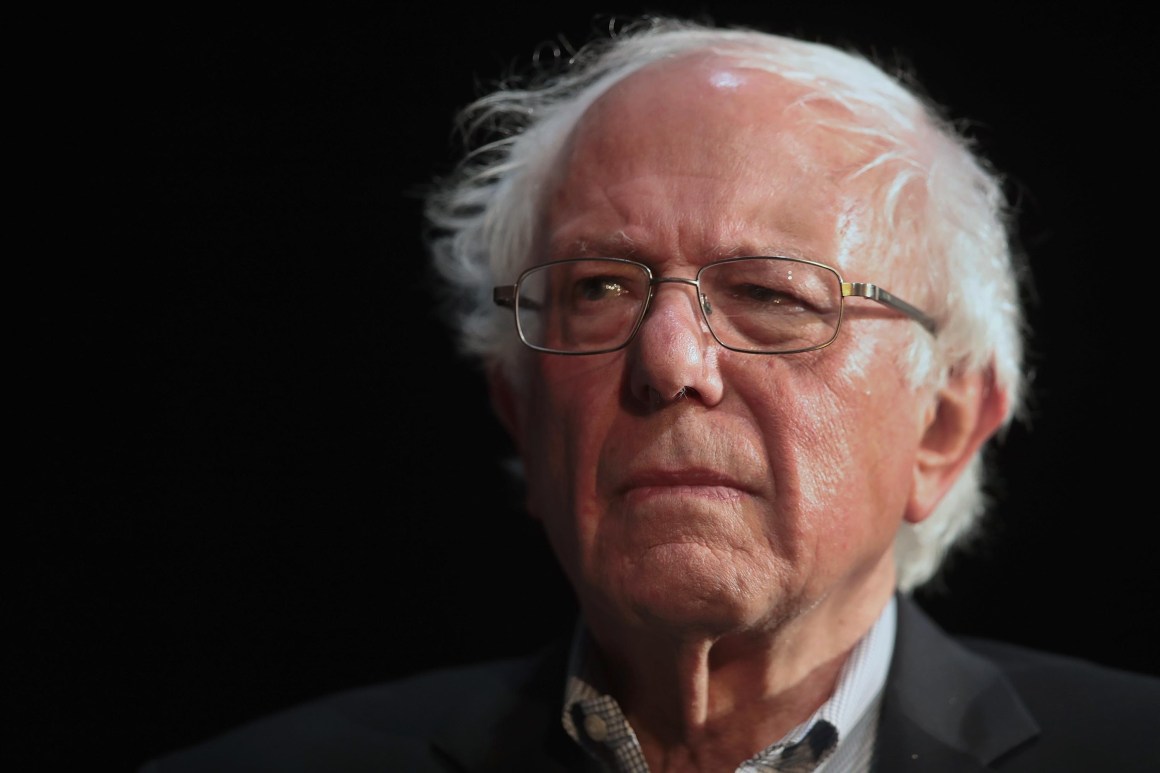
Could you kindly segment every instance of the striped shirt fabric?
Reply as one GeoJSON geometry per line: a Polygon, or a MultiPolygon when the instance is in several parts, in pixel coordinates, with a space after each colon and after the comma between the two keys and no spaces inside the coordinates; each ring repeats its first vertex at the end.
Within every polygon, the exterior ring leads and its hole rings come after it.
{"type": "MultiPolygon", "coordinates": [[[[784,773],[811,770],[815,773],[861,773],[870,769],[881,696],[893,650],[896,625],[896,601],[892,596],[869,631],[856,643],[840,672],[834,693],[809,718],[736,768],[736,773],[784,773]],[[786,751],[800,744],[815,750],[807,766],[790,762],[786,751]],[[819,748],[817,738],[828,742],[819,748]]],[[[569,736],[613,773],[650,773],[639,741],[616,700],[603,688],[607,683],[596,662],[586,628],[579,621],[574,632],[561,720],[569,736]]]]}

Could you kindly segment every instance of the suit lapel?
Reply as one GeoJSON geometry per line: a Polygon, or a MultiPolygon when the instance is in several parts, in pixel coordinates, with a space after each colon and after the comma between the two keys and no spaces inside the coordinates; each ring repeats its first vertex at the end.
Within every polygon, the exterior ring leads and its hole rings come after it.
{"type": "MultiPolygon", "coordinates": [[[[990,763],[1036,736],[1040,729],[1004,675],[991,663],[959,645],[934,625],[912,600],[900,595],[895,647],[880,712],[874,770],[883,773],[906,770],[963,773],[987,770],[990,763]]],[[[594,764],[562,730],[559,715],[566,665],[566,646],[556,646],[532,664],[493,675],[497,682],[476,687],[470,694],[446,696],[461,706],[434,742],[441,755],[464,771],[544,772],[595,769],[594,764]]]]}
{"type": "Polygon", "coordinates": [[[446,698],[459,704],[450,721],[435,735],[433,744],[440,754],[458,770],[474,773],[562,773],[566,771],[597,770],[595,764],[564,732],[560,717],[566,670],[567,641],[560,640],[533,660],[522,662],[507,671],[493,674],[494,681],[484,685],[477,685],[467,694],[450,695],[446,698]]]}
{"type": "Polygon", "coordinates": [[[992,664],[959,645],[934,625],[912,600],[900,595],[898,601],[898,624],[894,654],[883,697],[876,748],[875,770],[887,773],[899,770],[930,770],[949,773],[985,770],[992,761],[1038,735],[1039,727],[1002,673],[992,664]]]}

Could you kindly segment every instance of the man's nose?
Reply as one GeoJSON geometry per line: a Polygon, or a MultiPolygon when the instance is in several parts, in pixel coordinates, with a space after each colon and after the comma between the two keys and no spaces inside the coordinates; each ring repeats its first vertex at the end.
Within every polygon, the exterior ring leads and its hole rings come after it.
{"type": "Polygon", "coordinates": [[[660,407],[680,399],[694,397],[709,405],[719,402],[723,393],[723,385],[717,359],[722,349],[707,328],[699,306],[701,302],[699,289],[692,280],[664,278],[655,282],[652,299],[647,313],[630,347],[631,373],[630,385],[633,396],[645,406],[660,407]]]}

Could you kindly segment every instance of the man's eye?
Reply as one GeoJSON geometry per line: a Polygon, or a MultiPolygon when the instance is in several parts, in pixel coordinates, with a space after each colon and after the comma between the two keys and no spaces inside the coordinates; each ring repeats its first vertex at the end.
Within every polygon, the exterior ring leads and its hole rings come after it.
{"type": "Polygon", "coordinates": [[[614,278],[606,277],[593,277],[576,282],[575,297],[580,300],[591,301],[597,301],[615,298],[625,295],[628,291],[620,281],[614,278]]]}
{"type": "Polygon", "coordinates": [[[784,293],[772,288],[758,285],[747,285],[742,290],[740,294],[741,296],[760,303],[777,305],[790,302],[791,298],[784,293]]]}
{"type": "Polygon", "coordinates": [[[735,302],[768,309],[781,308],[799,308],[802,304],[801,299],[794,294],[784,290],[760,284],[748,283],[736,285],[730,292],[729,297],[735,302]]]}

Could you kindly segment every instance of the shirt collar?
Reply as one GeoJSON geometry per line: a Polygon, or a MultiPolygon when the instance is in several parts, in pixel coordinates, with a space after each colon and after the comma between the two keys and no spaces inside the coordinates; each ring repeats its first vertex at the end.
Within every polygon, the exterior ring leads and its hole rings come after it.
{"type": "MultiPolygon", "coordinates": [[[[629,764],[618,769],[633,770],[637,759],[644,763],[635,735],[614,698],[607,694],[607,679],[599,666],[587,628],[580,619],[574,628],[569,659],[561,721],[566,731],[576,742],[598,756],[611,755],[629,764]]],[[[848,736],[861,718],[873,706],[885,683],[893,650],[896,630],[896,598],[892,596],[869,631],[855,644],[840,671],[834,692],[813,714],[783,737],[774,741],[758,758],[801,740],[818,720],[824,720],[837,727],[839,743],[848,736]]]]}

